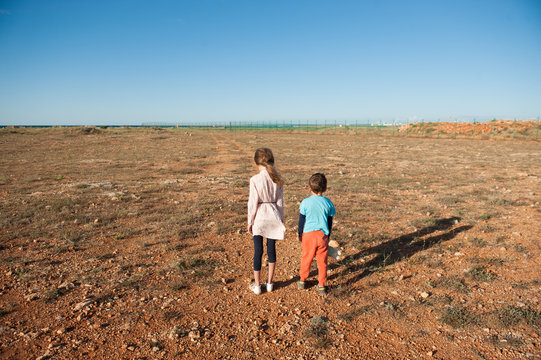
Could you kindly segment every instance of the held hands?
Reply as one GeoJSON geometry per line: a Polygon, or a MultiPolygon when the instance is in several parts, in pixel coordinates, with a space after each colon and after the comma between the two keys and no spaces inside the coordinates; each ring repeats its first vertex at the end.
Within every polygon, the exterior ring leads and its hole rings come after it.
{"type": "Polygon", "coordinates": [[[252,233],[252,225],[248,224],[247,225],[247,231],[250,235],[254,235],[252,233]]]}

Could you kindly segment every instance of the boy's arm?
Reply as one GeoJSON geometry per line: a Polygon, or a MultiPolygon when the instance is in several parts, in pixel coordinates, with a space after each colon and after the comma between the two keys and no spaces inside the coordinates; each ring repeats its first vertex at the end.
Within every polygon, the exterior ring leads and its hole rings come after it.
{"type": "Polygon", "coordinates": [[[330,240],[330,238],[332,231],[333,220],[333,216],[328,216],[327,218],[327,222],[329,230],[329,234],[328,237],[330,240]]]}
{"type": "Polygon", "coordinates": [[[299,214],[298,228],[299,240],[300,241],[302,241],[302,236],[305,223],[306,217],[305,215],[301,214],[299,214]]]}

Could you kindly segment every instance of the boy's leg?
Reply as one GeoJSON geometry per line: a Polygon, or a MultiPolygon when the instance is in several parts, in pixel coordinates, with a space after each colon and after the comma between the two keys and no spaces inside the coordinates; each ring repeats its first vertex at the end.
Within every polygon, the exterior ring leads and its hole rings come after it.
{"type": "Polygon", "coordinates": [[[318,278],[319,286],[324,287],[327,280],[327,269],[328,247],[328,237],[322,232],[320,232],[320,235],[317,240],[316,258],[318,269],[318,278]]]}
{"type": "Polygon", "coordinates": [[[309,232],[302,235],[302,255],[300,271],[299,273],[300,277],[300,281],[304,281],[308,278],[312,261],[315,255],[316,249],[316,244],[315,239],[313,235],[314,232],[309,232]]]}
{"type": "Polygon", "coordinates": [[[267,249],[268,263],[269,261],[268,268],[268,275],[267,282],[268,284],[272,284],[275,270],[276,262],[276,253],[275,242],[277,242],[273,239],[268,239],[267,237],[267,249]]]}

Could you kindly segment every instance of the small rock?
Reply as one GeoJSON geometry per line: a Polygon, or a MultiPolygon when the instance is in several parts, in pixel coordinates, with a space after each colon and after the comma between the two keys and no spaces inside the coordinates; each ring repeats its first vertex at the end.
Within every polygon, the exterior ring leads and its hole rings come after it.
{"type": "Polygon", "coordinates": [[[426,292],[422,292],[421,294],[420,292],[420,296],[424,299],[428,298],[430,296],[429,293],[426,292]]]}
{"type": "Polygon", "coordinates": [[[51,355],[50,350],[47,350],[44,354],[36,358],[36,360],[45,360],[51,358],[51,355]]]}
{"type": "Polygon", "coordinates": [[[72,282],[66,281],[62,283],[56,288],[60,289],[64,289],[68,290],[74,288],[75,286],[76,285],[72,282]]]}
{"type": "Polygon", "coordinates": [[[92,299],[87,299],[75,305],[74,310],[74,311],[78,311],[82,309],[91,304],[94,300],[92,299]]]}
{"type": "Polygon", "coordinates": [[[179,337],[181,332],[180,328],[178,326],[174,326],[172,330],[169,333],[168,338],[171,339],[171,340],[179,337]]]}
{"type": "Polygon", "coordinates": [[[188,335],[191,341],[194,342],[198,341],[200,339],[201,335],[200,331],[198,330],[191,330],[188,335]]]}
{"type": "Polygon", "coordinates": [[[28,294],[30,295],[25,296],[26,301],[32,301],[38,299],[39,299],[39,295],[34,293],[32,294],[28,294]]]}
{"type": "Polygon", "coordinates": [[[286,335],[284,334],[289,334],[292,329],[292,327],[289,323],[285,323],[279,330],[280,333],[286,335]]]}

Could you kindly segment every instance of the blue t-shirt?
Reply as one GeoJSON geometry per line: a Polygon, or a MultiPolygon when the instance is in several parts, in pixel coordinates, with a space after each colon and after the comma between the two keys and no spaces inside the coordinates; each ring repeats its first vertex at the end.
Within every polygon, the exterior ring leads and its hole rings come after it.
{"type": "Polygon", "coordinates": [[[304,228],[304,232],[307,232],[319,230],[323,231],[325,235],[329,235],[328,218],[329,216],[333,216],[337,213],[334,206],[330,199],[323,196],[313,195],[301,201],[300,208],[300,213],[306,217],[304,228]]]}

